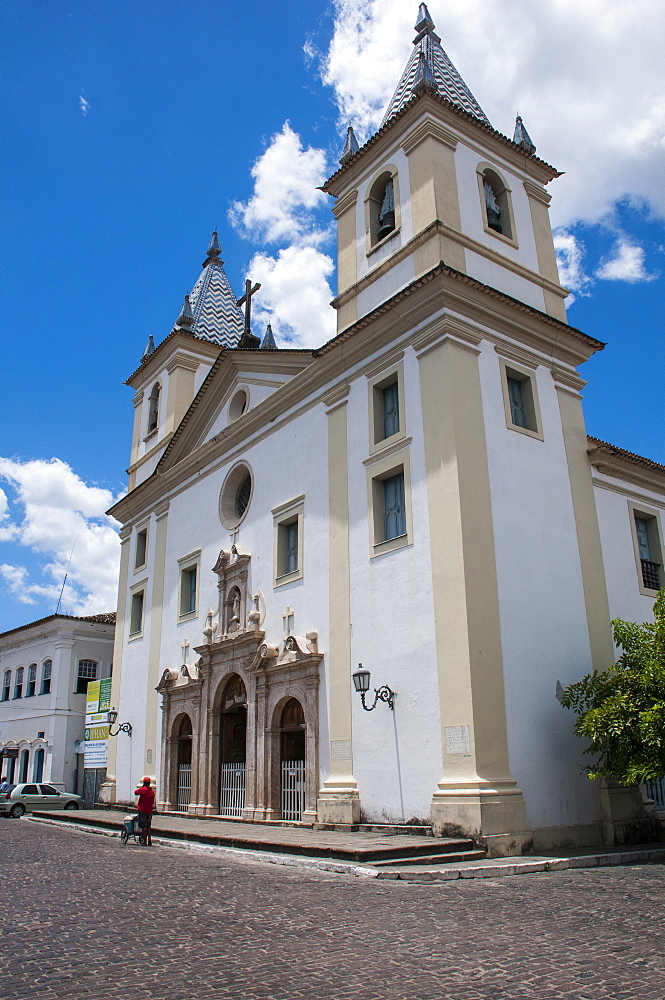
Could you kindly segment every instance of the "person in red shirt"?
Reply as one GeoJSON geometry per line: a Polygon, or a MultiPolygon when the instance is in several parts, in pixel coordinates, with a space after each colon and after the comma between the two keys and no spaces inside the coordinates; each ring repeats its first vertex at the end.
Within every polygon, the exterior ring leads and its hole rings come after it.
{"type": "Polygon", "coordinates": [[[151,786],[151,779],[147,776],[142,779],[142,785],[136,789],[134,794],[138,797],[138,821],[141,834],[140,842],[144,846],[152,846],[151,833],[151,823],[155,800],[155,791],[151,786]]]}

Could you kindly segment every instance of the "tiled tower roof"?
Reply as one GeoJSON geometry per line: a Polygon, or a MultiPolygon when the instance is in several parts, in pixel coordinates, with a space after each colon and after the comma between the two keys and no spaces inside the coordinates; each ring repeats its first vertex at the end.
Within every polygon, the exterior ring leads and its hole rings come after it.
{"type": "Polygon", "coordinates": [[[480,106],[441,46],[439,36],[434,33],[434,26],[425,3],[421,3],[415,28],[417,33],[414,42],[414,49],[384,116],[382,126],[407,103],[418,89],[425,85],[434,90],[442,97],[452,102],[487,125],[490,123],[480,106]]]}
{"type": "Polygon", "coordinates": [[[189,296],[194,325],[189,329],[198,337],[227,348],[235,348],[243,333],[244,319],[224,269],[218,235],[216,231],[212,234],[202,272],[189,296]]]}

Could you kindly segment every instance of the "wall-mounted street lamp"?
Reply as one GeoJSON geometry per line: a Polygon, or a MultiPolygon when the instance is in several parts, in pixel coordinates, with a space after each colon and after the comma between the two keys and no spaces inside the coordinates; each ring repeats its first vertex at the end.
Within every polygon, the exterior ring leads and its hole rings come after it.
{"type": "Polygon", "coordinates": [[[126,732],[131,738],[132,732],[132,727],[130,723],[126,722],[119,725],[115,734],[111,731],[116,722],[119,713],[114,709],[108,711],[109,729],[109,736],[115,737],[121,732],[126,732]]]}
{"type": "Polygon", "coordinates": [[[376,706],[379,700],[386,702],[391,710],[394,710],[394,702],[395,692],[386,685],[374,690],[375,696],[374,702],[370,708],[365,704],[365,694],[369,690],[370,682],[370,671],[362,668],[362,663],[359,663],[358,670],[352,674],[355,690],[361,694],[361,698],[363,709],[367,711],[372,711],[376,706]]]}

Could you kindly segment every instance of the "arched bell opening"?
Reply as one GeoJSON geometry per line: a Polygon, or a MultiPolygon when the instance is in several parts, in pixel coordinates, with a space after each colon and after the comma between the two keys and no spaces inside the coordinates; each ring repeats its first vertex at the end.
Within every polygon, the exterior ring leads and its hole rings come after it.
{"type": "Polygon", "coordinates": [[[247,694],[245,684],[239,675],[233,674],[225,685],[220,704],[220,778],[219,815],[237,817],[241,816],[245,801],[247,745],[247,694]]]}
{"type": "Polygon", "coordinates": [[[282,819],[300,822],[306,806],[306,725],[303,707],[297,699],[291,697],[282,708],[280,723],[280,800],[282,819]]]}

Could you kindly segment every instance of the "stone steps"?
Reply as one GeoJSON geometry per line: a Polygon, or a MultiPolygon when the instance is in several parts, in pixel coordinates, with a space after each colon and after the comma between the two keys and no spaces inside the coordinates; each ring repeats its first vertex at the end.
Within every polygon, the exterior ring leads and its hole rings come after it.
{"type": "Polygon", "coordinates": [[[470,850],[450,851],[446,853],[427,855],[419,855],[411,857],[402,857],[390,859],[381,859],[370,863],[373,867],[408,866],[415,865],[419,866],[438,865],[471,861],[478,861],[486,858],[485,850],[470,850]]]}

